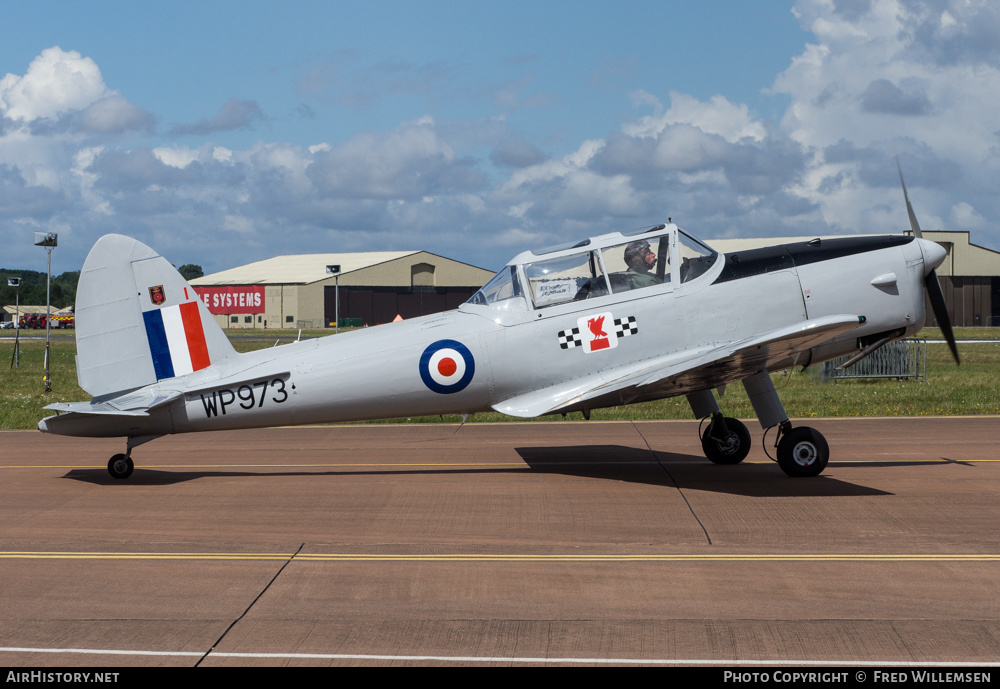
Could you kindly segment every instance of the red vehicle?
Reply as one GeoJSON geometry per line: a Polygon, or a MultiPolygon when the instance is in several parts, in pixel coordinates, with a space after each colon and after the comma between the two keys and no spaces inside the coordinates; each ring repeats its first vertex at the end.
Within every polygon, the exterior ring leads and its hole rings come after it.
{"type": "MultiPolygon", "coordinates": [[[[19,320],[19,328],[44,329],[46,326],[46,314],[23,314],[19,320]]],[[[73,328],[75,318],[73,314],[52,315],[52,320],[51,327],[55,329],[68,328],[73,328]]]]}

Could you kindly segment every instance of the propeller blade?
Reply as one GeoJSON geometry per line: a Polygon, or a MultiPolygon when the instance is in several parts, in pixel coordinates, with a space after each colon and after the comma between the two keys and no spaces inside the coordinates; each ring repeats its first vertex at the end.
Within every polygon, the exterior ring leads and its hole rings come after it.
{"type": "Polygon", "coordinates": [[[937,323],[941,330],[948,344],[957,365],[960,365],[960,359],[947,310],[943,293],[934,270],[925,277],[925,285],[937,323]]]}
{"type": "Polygon", "coordinates": [[[913,233],[916,238],[922,238],[922,234],[917,220],[915,214],[909,201],[907,191],[900,164],[897,155],[896,157],[897,166],[904,195],[910,226],[913,233]]]}
{"type": "MultiPolygon", "coordinates": [[[[932,269],[925,278],[925,285],[935,318],[948,344],[957,365],[960,365],[960,360],[942,289],[937,278],[936,271],[932,269]]],[[[896,160],[911,230],[916,238],[922,239],[922,233],[909,200],[899,161],[897,154],[896,160]]]]}

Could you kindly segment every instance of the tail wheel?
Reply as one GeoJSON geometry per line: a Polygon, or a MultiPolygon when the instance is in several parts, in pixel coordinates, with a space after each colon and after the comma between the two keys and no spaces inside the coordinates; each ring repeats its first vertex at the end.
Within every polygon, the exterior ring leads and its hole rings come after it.
{"type": "Polygon", "coordinates": [[[129,456],[125,454],[115,454],[109,461],[108,466],[108,470],[112,477],[116,479],[126,479],[133,473],[134,467],[133,462],[129,456]]]}
{"type": "Polygon", "coordinates": [[[819,475],[827,466],[829,459],[829,446],[823,435],[814,429],[807,427],[800,427],[792,429],[783,435],[777,445],[777,461],[782,470],[788,475],[794,477],[811,477],[819,475]]]}
{"type": "Polygon", "coordinates": [[[747,427],[737,419],[726,417],[724,421],[726,431],[722,432],[721,425],[713,421],[709,426],[702,438],[703,451],[708,459],[715,464],[738,464],[745,459],[751,448],[751,438],[747,427]]]}

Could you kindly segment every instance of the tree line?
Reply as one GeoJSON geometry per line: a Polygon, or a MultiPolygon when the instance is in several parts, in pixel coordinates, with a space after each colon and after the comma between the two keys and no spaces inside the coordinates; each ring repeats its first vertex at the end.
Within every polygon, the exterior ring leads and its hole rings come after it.
{"type": "MultiPolygon", "coordinates": [[[[0,269],[0,306],[12,305],[16,303],[18,289],[8,285],[8,279],[14,277],[21,277],[20,294],[20,305],[46,305],[46,273],[28,270],[0,269]]],[[[51,287],[51,304],[54,309],[60,309],[74,304],[80,271],[74,271],[63,273],[52,278],[51,287]]]]}
{"type": "MultiPolygon", "coordinates": [[[[8,285],[8,278],[21,277],[20,296],[20,304],[37,306],[46,304],[46,273],[37,271],[0,268],[0,306],[15,305],[17,296],[17,288],[8,285]]],[[[53,277],[51,284],[51,304],[54,309],[60,309],[75,304],[76,294],[80,271],[69,271],[53,277]]],[[[203,272],[201,266],[194,264],[184,264],[178,270],[187,281],[202,276],[203,272]]]]}

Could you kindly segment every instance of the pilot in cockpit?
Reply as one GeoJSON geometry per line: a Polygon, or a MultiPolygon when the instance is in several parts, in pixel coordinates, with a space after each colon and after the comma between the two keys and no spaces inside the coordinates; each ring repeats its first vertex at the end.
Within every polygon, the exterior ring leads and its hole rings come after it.
{"type": "Polygon", "coordinates": [[[627,245],[624,251],[624,260],[628,267],[626,273],[633,289],[641,288],[660,284],[661,280],[657,277],[656,273],[651,272],[657,261],[657,257],[646,240],[638,240],[627,245]]]}

